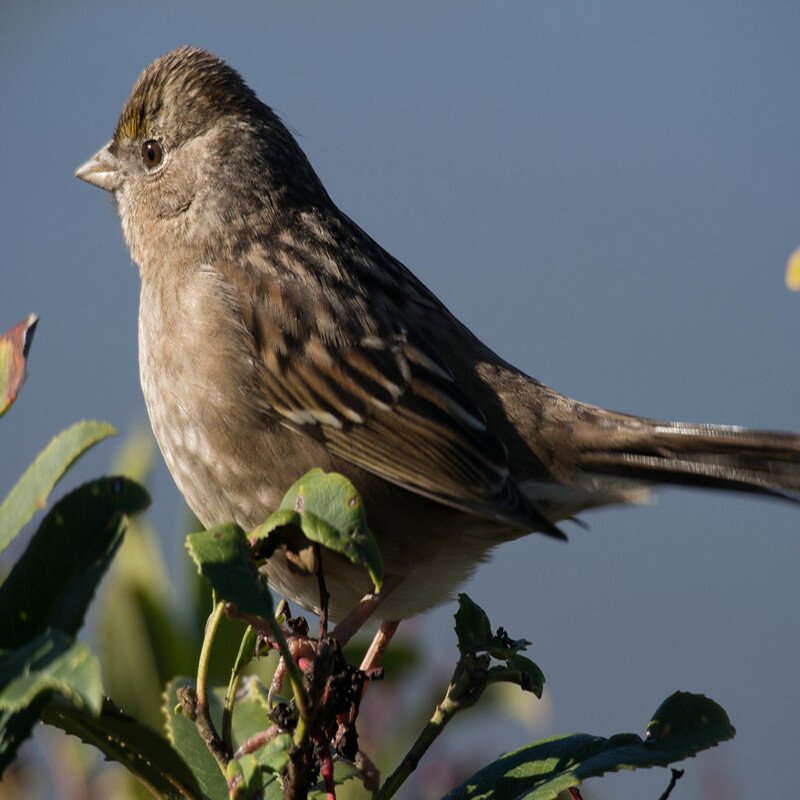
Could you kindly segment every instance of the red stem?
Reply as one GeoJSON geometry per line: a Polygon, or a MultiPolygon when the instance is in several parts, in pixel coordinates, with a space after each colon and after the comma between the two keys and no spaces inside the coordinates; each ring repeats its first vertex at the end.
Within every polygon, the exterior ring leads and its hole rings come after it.
{"type": "Polygon", "coordinates": [[[320,753],[320,771],[326,790],[326,800],[336,800],[334,776],[334,767],[329,748],[321,735],[318,740],[320,753]]]}

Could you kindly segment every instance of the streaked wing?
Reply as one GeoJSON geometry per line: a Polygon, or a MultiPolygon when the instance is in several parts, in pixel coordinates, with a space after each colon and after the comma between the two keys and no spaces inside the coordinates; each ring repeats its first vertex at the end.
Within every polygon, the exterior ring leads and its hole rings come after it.
{"type": "Polygon", "coordinates": [[[252,330],[259,358],[259,384],[265,406],[292,427],[324,442],[334,454],[391,482],[442,503],[523,528],[540,530],[560,537],[564,535],[534,509],[522,495],[509,472],[505,447],[488,429],[484,417],[459,388],[447,366],[427,343],[384,314],[380,323],[355,305],[345,316],[335,314],[325,293],[310,298],[311,287],[282,282],[280,287],[273,281],[268,290],[262,287],[255,296],[270,299],[245,313],[245,323],[252,330]],[[325,320],[347,319],[350,329],[326,325],[325,320]],[[316,310],[317,318],[309,323],[299,307],[316,310]]]}

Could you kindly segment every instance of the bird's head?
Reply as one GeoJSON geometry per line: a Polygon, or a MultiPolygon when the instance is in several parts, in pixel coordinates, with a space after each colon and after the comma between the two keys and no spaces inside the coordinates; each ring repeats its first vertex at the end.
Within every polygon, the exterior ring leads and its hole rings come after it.
{"type": "Polygon", "coordinates": [[[304,202],[324,202],[327,196],[295,140],[271,109],[260,101],[235,70],[213,54],[199,48],[181,47],[155,60],[142,72],[122,110],[112,140],[76,171],[77,177],[114,194],[126,239],[133,258],[143,270],[169,252],[173,260],[184,250],[189,258],[203,257],[210,242],[235,244],[256,226],[262,231],[268,229],[268,223],[291,209],[302,197],[304,202]]]}

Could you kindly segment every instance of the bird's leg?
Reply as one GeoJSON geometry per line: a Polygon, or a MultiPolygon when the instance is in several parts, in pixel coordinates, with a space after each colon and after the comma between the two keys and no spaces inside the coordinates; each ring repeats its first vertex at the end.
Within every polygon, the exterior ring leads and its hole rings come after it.
{"type": "Polygon", "coordinates": [[[372,641],[364,657],[359,669],[369,675],[380,666],[383,654],[396,630],[399,625],[400,620],[384,620],[381,624],[372,641]]]}
{"type": "Polygon", "coordinates": [[[383,582],[380,592],[366,594],[351,612],[340,622],[334,628],[332,635],[343,648],[375,611],[388,594],[398,586],[402,579],[399,575],[387,575],[383,582]]]}

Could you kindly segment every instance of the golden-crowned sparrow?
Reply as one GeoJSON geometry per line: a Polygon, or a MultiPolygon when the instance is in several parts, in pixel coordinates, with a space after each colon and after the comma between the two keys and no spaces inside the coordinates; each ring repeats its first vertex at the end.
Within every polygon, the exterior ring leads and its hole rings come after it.
{"type": "MultiPolygon", "coordinates": [[[[608,411],[567,398],[514,368],[481,343],[421,282],[335,206],[289,130],[226,63],[202,49],[182,47],[158,59],[143,72],[124,107],[111,142],[78,170],[78,177],[114,194],[126,241],[141,273],[139,337],[141,383],[153,429],[170,471],[192,509],[207,527],[234,520],[248,530],[262,521],[297,477],[314,466],[345,473],[361,491],[388,572],[398,580],[377,613],[386,620],[404,618],[445,601],[497,544],[533,531],[562,536],[555,524],[591,507],[639,500],[653,483],[684,484],[780,495],[800,492],[800,435],[658,421],[608,411]]],[[[325,571],[334,619],[344,616],[369,588],[366,575],[344,560],[326,556],[325,571]]],[[[318,605],[317,581],[294,571],[278,553],[268,567],[271,584],[309,609],[318,605]]]]}

